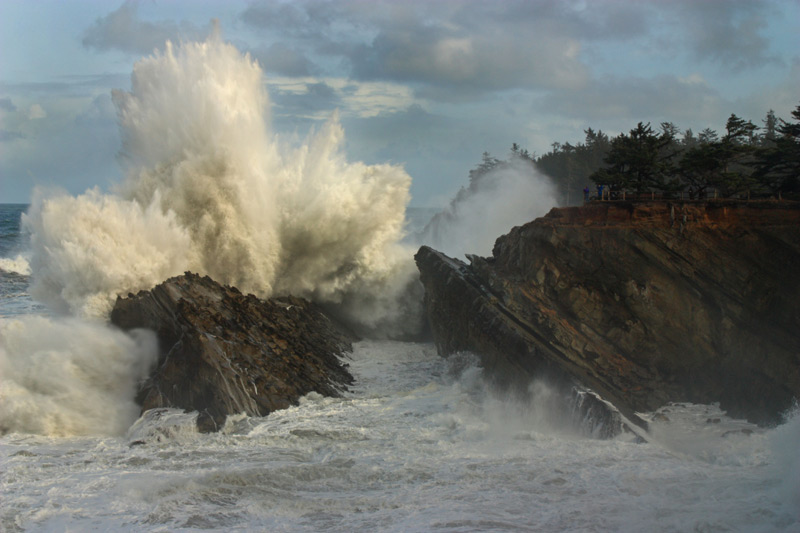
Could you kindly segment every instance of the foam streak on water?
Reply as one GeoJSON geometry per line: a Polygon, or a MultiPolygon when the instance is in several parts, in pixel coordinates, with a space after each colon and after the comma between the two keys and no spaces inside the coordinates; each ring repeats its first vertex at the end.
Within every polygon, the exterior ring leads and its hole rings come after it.
{"type": "MultiPolygon", "coordinates": [[[[670,443],[590,440],[536,418],[535,409],[506,400],[488,390],[479,370],[469,362],[440,360],[432,346],[397,342],[359,342],[351,362],[358,384],[344,399],[328,399],[312,394],[295,407],[261,418],[236,418],[218,435],[197,435],[193,430],[193,415],[167,410],[158,419],[140,423],[124,438],[53,438],[14,434],[0,439],[1,477],[0,527],[9,531],[82,529],[168,531],[184,529],[298,531],[782,531],[798,530],[797,507],[788,499],[778,435],[776,431],[722,436],[723,426],[737,423],[724,419],[703,437],[708,455],[670,443]]],[[[673,416],[685,425],[692,416],[680,417],[681,406],[673,406],[673,416]]]]}

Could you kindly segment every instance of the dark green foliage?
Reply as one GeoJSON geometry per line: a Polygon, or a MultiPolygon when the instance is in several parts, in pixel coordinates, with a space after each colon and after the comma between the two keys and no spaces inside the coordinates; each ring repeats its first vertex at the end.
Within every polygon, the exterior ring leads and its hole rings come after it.
{"type": "Polygon", "coordinates": [[[675,172],[673,161],[677,153],[674,127],[670,124],[662,128],[662,134],[656,134],[649,125],[640,122],[628,135],[621,134],[612,140],[610,150],[605,159],[606,167],[595,172],[589,177],[598,185],[608,185],[614,189],[625,190],[641,193],[659,190],[675,190],[674,178],[675,172]]]}
{"type": "MultiPolygon", "coordinates": [[[[772,138],[768,137],[770,133],[768,129],[761,149],[756,153],[755,160],[756,160],[754,177],[760,185],[774,194],[782,195],[787,194],[800,195],[800,105],[798,105],[792,113],[796,123],[787,122],[781,119],[779,126],[775,120],[775,127],[777,131],[772,138]]],[[[770,120],[769,113],[766,120],[770,120]]]]}
{"type": "MultiPolygon", "coordinates": [[[[582,196],[580,191],[591,181],[598,185],[610,186],[613,190],[631,193],[657,193],[666,197],[678,192],[688,192],[690,197],[701,198],[713,192],[715,196],[729,197],[800,195],[800,104],[792,113],[793,123],[779,119],[771,109],[763,121],[764,127],[760,128],[750,121],[731,114],[726,123],[724,136],[720,137],[715,130],[706,127],[696,135],[690,129],[683,132],[672,122],[662,122],[658,131],[641,122],[627,134],[621,134],[610,140],[606,134],[587,128],[585,144],[553,143],[553,150],[534,160],[540,170],[554,179],[566,203],[577,203],[582,196]]],[[[519,153],[516,143],[512,148],[512,153],[519,153]]]]}
{"type": "Polygon", "coordinates": [[[590,128],[585,131],[585,142],[574,145],[567,143],[552,143],[553,150],[534,160],[539,170],[551,177],[557,185],[561,197],[561,201],[567,205],[581,201],[583,197],[582,189],[590,182],[589,176],[605,165],[604,160],[610,149],[611,142],[606,134],[599,130],[595,131],[590,128]]]}

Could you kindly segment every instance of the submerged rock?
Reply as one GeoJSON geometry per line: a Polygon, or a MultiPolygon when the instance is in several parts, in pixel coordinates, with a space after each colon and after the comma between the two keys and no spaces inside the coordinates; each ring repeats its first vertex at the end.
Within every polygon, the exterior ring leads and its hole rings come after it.
{"type": "Polygon", "coordinates": [[[111,315],[111,322],[124,329],[147,328],[157,332],[160,353],[157,367],[141,388],[137,398],[144,411],[155,408],[172,407],[198,412],[197,425],[202,432],[220,429],[227,415],[241,413],[260,417],[297,403],[300,397],[313,391],[328,396],[338,396],[353,379],[338,356],[352,349],[353,335],[330,319],[314,304],[301,298],[289,297],[261,300],[252,295],[244,295],[235,288],[222,286],[209,278],[187,273],[166,281],[153,289],[118,299],[111,315]]]}
{"type": "Polygon", "coordinates": [[[438,350],[444,355],[466,349],[478,353],[490,374],[503,383],[525,383],[538,373],[583,385],[609,401],[634,423],[646,426],[634,413],[653,410],[670,401],[718,402],[730,415],[761,423],[775,422],[800,394],[800,257],[800,206],[792,203],[758,204],[713,203],[703,204],[638,204],[617,202],[556,210],[497,239],[491,258],[470,257],[470,266],[424,246],[415,256],[426,293],[426,310],[438,350]]]}

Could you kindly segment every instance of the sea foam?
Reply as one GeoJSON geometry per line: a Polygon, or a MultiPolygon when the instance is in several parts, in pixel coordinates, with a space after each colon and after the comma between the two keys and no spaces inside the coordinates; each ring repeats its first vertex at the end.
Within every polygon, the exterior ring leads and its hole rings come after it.
{"type": "Polygon", "coordinates": [[[138,382],[145,378],[157,356],[155,333],[141,330],[128,334],[110,328],[104,324],[70,318],[57,319],[37,316],[29,316],[20,319],[0,321],[0,434],[8,431],[61,436],[66,435],[97,435],[122,434],[138,416],[139,410],[133,399],[138,382]]]}

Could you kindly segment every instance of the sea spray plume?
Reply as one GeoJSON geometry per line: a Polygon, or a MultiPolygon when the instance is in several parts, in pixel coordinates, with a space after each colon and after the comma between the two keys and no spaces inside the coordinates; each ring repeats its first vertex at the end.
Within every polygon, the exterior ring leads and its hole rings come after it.
{"type": "Polygon", "coordinates": [[[128,335],[102,324],[69,318],[54,319],[45,317],[32,316],[17,320],[0,321],[0,434],[10,431],[54,435],[121,435],[139,415],[139,408],[133,400],[138,381],[145,378],[157,356],[157,340],[152,332],[140,330],[128,335]]]}
{"type": "Polygon", "coordinates": [[[170,275],[189,269],[263,297],[291,292],[336,307],[339,313],[370,329],[387,327],[396,330],[407,313],[399,302],[407,297],[407,287],[416,287],[411,250],[400,247],[405,209],[409,199],[410,178],[401,167],[348,162],[342,152],[343,132],[336,114],[298,148],[284,149],[266,127],[268,98],[263,88],[261,70],[255,62],[215,36],[202,43],[167,44],[165,51],[140,60],[134,67],[131,92],[115,91],[113,95],[120,123],[126,179],[113,197],[91,191],[77,198],[61,197],[37,199],[25,223],[40,245],[34,246],[34,279],[40,294],[48,294],[71,310],[95,315],[107,313],[116,294],[154,285],[170,275]],[[68,213],[82,214],[86,209],[97,215],[94,224],[48,223],[68,213]],[[132,217],[136,225],[110,225],[100,220],[110,214],[132,217]],[[131,234],[142,226],[163,228],[163,235],[131,234]],[[114,258],[134,256],[135,247],[140,258],[128,269],[114,258]],[[154,253],[159,267],[146,267],[154,253]],[[109,262],[122,270],[108,274],[109,262]],[[52,258],[62,258],[58,266],[51,265],[52,258]]]}
{"type": "Polygon", "coordinates": [[[412,258],[413,250],[398,243],[402,239],[410,178],[400,167],[347,162],[341,150],[344,132],[335,115],[302,146],[290,154],[284,166],[286,177],[280,181],[281,215],[280,232],[283,252],[275,285],[276,292],[305,295],[319,302],[333,304],[337,313],[372,334],[381,333],[393,336],[416,331],[421,317],[421,288],[412,258]]]}
{"type": "Polygon", "coordinates": [[[105,316],[118,293],[146,289],[162,280],[196,266],[198,262],[188,233],[176,220],[173,212],[162,212],[156,201],[145,207],[138,203],[124,200],[112,195],[103,195],[96,188],[76,197],[35,191],[29,211],[23,217],[23,226],[30,233],[32,282],[31,294],[56,312],[81,316],[105,316]]]}
{"type": "Polygon", "coordinates": [[[471,181],[469,187],[460,191],[447,208],[433,218],[418,237],[419,243],[429,245],[451,256],[456,256],[466,253],[489,255],[496,239],[514,227],[544,215],[551,208],[557,206],[556,190],[549,178],[539,173],[528,159],[514,155],[508,162],[499,162],[484,172],[478,172],[471,181]]]}
{"type": "Polygon", "coordinates": [[[269,101],[262,85],[262,73],[257,64],[230,45],[223,43],[218,34],[201,43],[167,44],[164,52],[140,60],[134,67],[131,92],[114,91],[112,97],[117,108],[122,140],[122,158],[128,176],[120,191],[124,197],[148,206],[159,194],[162,211],[174,211],[180,223],[190,232],[193,245],[201,261],[198,269],[217,280],[262,295],[270,294],[281,252],[278,226],[276,189],[282,176],[275,145],[269,139],[265,123],[269,101]]]}

